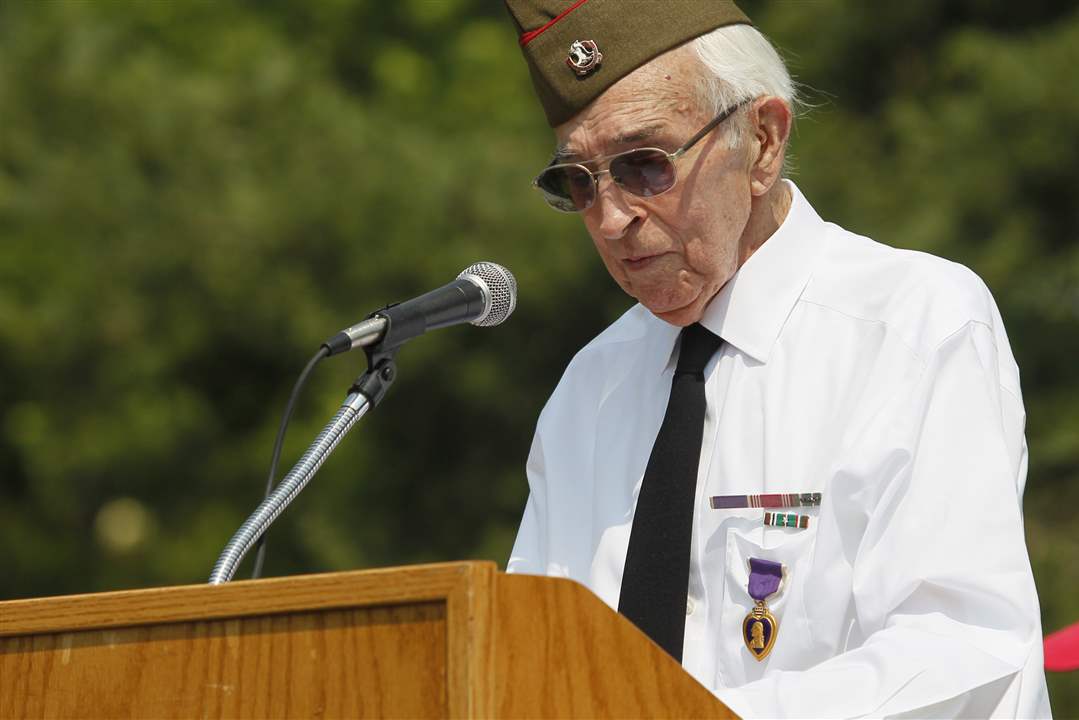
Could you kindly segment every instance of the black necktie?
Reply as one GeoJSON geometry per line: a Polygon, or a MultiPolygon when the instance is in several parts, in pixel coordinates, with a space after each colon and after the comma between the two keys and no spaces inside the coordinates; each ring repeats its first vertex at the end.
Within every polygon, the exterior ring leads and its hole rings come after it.
{"type": "Polygon", "coordinates": [[[682,656],[688,589],[692,520],[706,406],[703,370],[723,341],[698,323],[683,329],[680,353],[663,422],[657,435],[644,476],[634,515],[622,582],[618,610],[678,661],[682,656]]]}

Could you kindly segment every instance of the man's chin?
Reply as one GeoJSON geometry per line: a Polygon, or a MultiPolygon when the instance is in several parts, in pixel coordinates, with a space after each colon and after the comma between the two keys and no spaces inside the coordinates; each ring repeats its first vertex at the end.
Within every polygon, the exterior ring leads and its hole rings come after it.
{"type": "Polygon", "coordinates": [[[652,307],[646,304],[645,307],[651,311],[656,317],[672,325],[679,327],[684,327],[699,321],[702,317],[704,308],[697,303],[696,297],[693,302],[683,306],[674,308],[652,307]]]}

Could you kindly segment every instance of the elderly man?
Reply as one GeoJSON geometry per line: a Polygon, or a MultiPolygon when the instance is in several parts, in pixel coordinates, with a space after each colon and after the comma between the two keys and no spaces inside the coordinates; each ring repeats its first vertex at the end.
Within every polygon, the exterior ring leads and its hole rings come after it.
{"type": "Polygon", "coordinates": [[[1021,507],[1027,460],[1019,376],[997,308],[984,284],[966,268],[928,255],[886,247],[822,220],[796,186],[782,177],[795,97],[789,75],[775,50],[731,1],[507,0],[538,95],[558,139],[558,152],[534,183],[555,210],[579,213],[610,275],[638,303],[576,355],[542,413],[528,463],[529,498],[508,570],[576,579],[625,615],[739,714],[746,716],[1049,716],[1043,671],[1038,602],[1024,542],[1021,507]]]}

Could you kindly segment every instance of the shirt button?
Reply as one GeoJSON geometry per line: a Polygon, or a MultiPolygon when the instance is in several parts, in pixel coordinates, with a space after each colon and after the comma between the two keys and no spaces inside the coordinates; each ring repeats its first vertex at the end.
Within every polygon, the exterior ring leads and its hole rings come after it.
{"type": "Polygon", "coordinates": [[[695,603],[692,597],[688,597],[686,607],[686,614],[691,615],[695,610],[695,603]]]}

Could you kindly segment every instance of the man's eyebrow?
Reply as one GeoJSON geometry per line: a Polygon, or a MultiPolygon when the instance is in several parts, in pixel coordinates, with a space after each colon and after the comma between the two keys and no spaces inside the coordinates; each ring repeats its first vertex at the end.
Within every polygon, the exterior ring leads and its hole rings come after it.
{"type": "Polygon", "coordinates": [[[577,154],[569,150],[568,146],[564,144],[560,144],[556,149],[552,157],[551,164],[556,164],[573,160],[577,158],[577,154]]]}
{"type": "Polygon", "coordinates": [[[662,130],[661,124],[653,124],[635,128],[619,133],[614,139],[614,143],[618,145],[623,145],[636,143],[654,136],[662,130]]]}
{"type": "MultiPolygon", "coordinates": [[[[625,146],[641,142],[660,133],[664,127],[660,124],[652,124],[629,129],[618,133],[611,142],[611,146],[625,146]]],[[[552,157],[551,163],[571,162],[579,159],[579,155],[566,144],[561,144],[556,149],[552,157]]]]}

